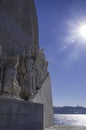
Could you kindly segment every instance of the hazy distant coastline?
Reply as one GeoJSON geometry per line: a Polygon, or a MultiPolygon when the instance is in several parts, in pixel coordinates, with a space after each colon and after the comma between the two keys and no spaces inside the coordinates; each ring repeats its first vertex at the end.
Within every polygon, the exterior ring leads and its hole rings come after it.
{"type": "Polygon", "coordinates": [[[78,106],[74,107],[70,106],[58,107],[53,106],[55,107],[53,107],[54,113],[55,114],[86,114],[86,108],[84,107],[78,106]]]}

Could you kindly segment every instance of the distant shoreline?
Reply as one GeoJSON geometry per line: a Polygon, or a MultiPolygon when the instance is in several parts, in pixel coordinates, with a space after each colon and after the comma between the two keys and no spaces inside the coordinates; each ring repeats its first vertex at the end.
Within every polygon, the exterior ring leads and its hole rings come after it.
{"type": "Polygon", "coordinates": [[[69,106],[65,106],[63,107],[53,107],[54,114],[86,114],[86,108],[84,107],[77,106],[75,107],[69,106]]]}

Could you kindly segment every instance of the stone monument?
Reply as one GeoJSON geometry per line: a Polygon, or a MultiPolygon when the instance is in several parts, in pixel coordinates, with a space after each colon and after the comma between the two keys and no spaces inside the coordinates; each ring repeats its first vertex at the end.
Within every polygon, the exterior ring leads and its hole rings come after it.
{"type": "Polygon", "coordinates": [[[30,103],[31,102],[40,103],[44,105],[44,113],[43,115],[44,119],[43,124],[44,122],[44,127],[47,127],[53,124],[53,116],[52,101],[50,81],[50,76],[48,70],[47,71],[48,66],[48,62],[47,62],[44,54],[44,50],[39,48],[38,39],[38,28],[37,17],[35,8],[33,0],[0,0],[0,95],[1,99],[3,98],[12,100],[11,101],[11,102],[15,100],[14,99],[19,101],[22,102],[25,100],[30,103]]]}

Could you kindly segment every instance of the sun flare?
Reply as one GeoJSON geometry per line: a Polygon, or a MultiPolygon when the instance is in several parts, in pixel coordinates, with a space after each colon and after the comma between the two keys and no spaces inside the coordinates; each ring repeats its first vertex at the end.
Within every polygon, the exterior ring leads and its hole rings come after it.
{"type": "Polygon", "coordinates": [[[82,24],[79,28],[78,31],[79,35],[84,39],[86,39],[86,24],[82,24]]]}
{"type": "Polygon", "coordinates": [[[81,45],[85,45],[86,47],[86,21],[83,22],[83,20],[80,20],[80,21],[76,23],[76,22],[70,25],[69,29],[70,29],[69,33],[70,31],[69,36],[69,37],[73,44],[74,43],[78,43],[76,44],[83,46],[81,45]]]}

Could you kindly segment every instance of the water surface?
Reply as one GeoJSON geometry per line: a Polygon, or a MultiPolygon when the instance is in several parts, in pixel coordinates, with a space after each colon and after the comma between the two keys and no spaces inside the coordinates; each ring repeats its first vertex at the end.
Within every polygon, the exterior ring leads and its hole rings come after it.
{"type": "Polygon", "coordinates": [[[86,115],[78,114],[55,114],[54,117],[54,121],[55,125],[62,126],[86,126],[86,115]]]}

